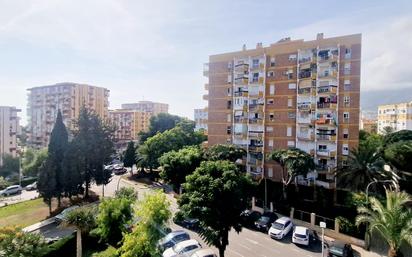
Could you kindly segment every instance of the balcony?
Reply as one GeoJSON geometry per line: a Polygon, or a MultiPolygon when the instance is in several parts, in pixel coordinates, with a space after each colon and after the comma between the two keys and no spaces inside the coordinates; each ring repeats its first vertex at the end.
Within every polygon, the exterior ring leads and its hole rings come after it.
{"type": "Polygon", "coordinates": [[[264,163],[260,160],[254,159],[250,159],[247,163],[247,165],[256,166],[260,166],[264,163]]]}
{"type": "Polygon", "coordinates": [[[262,84],[264,82],[264,78],[262,77],[257,77],[259,78],[254,77],[252,78],[250,83],[253,84],[251,83],[256,84],[262,84]]]}
{"type": "Polygon", "coordinates": [[[251,152],[261,152],[263,151],[263,147],[262,146],[250,145],[249,144],[248,150],[251,152]]]}
{"type": "Polygon", "coordinates": [[[261,139],[263,138],[263,132],[250,132],[248,133],[250,138],[261,139]]]}
{"type": "Polygon", "coordinates": [[[258,69],[263,70],[264,68],[264,63],[260,62],[259,64],[255,65],[252,64],[250,67],[251,70],[257,70],[258,69]]]}
{"type": "Polygon", "coordinates": [[[322,109],[336,109],[337,107],[337,103],[332,102],[326,103],[319,103],[318,101],[317,106],[317,108],[322,109]]]}
{"type": "Polygon", "coordinates": [[[299,59],[299,64],[302,64],[312,62],[313,58],[310,56],[308,57],[303,57],[299,59]]]}
{"type": "Polygon", "coordinates": [[[263,104],[250,104],[249,107],[249,111],[252,112],[263,112],[263,104]]]}
{"type": "Polygon", "coordinates": [[[248,91],[235,91],[234,94],[235,97],[248,97],[249,94],[248,91]]]}
{"type": "Polygon", "coordinates": [[[248,80],[249,80],[247,76],[239,76],[241,77],[236,77],[234,80],[236,85],[237,84],[242,85],[246,85],[248,84],[248,80]]]}
{"type": "Polygon", "coordinates": [[[317,140],[324,141],[331,141],[335,142],[336,140],[336,135],[319,134],[318,134],[317,136],[317,140]]]}
{"type": "Polygon", "coordinates": [[[315,79],[316,77],[316,73],[311,71],[302,71],[300,72],[299,73],[299,79],[303,79],[310,78],[315,79]]]}
{"type": "Polygon", "coordinates": [[[299,88],[298,90],[298,94],[304,95],[308,95],[314,93],[314,92],[311,87],[306,87],[308,88],[299,88]]]}
{"type": "Polygon", "coordinates": [[[332,77],[336,77],[338,73],[337,74],[337,70],[333,70],[331,71],[327,71],[319,72],[319,78],[325,78],[332,77]]]}
{"type": "Polygon", "coordinates": [[[317,155],[323,157],[336,157],[336,151],[332,150],[324,149],[318,149],[317,151],[317,155]]]}
{"type": "Polygon", "coordinates": [[[318,125],[332,125],[336,126],[336,123],[334,119],[332,118],[326,118],[320,117],[322,118],[319,118],[314,122],[318,125]]]}
{"type": "Polygon", "coordinates": [[[209,75],[209,63],[204,63],[203,68],[203,75],[206,77],[210,76],[209,75]]]}
{"type": "Polygon", "coordinates": [[[319,95],[320,94],[336,94],[337,92],[337,86],[330,85],[328,86],[323,86],[319,87],[317,91],[319,95]]]}
{"type": "Polygon", "coordinates": [[[301,133],[297,134],[297,138],[300,140],[309,141],[313,141],[314,139],[314,138],[313,134],[299,134],[301,133]]]}
{"type": "Polygon", "coordinates": [[[298,110],[303,111],[314,109],[314,105],[311,103],[298,103],[298,110]]]}
{"type": "Polygon", "coordinates": [[[263,124],[263,119],[261,118],[250,118],[249,121],[250,124],[263,124]]]}
{"type": "Polygon", "coordinates": [[[298,115],[297,122],[297,123],[310,124],[314,124],[314,117],[312,115],[308,115],[302,116],[304,115],[298,115]]]}
{"type": "Polygon", "coordinates": [[[238,63],[240,64],[236,64],[235,67],[235,72],[242,72],[242,73],[249,70],[249,65],[246,63],[238,63]]]}
{"type": "Polygon", "coordinates": [[[208,101],[209,100],[209,96],[210,95],[207,94],[203,95],[203,100],[204,100],[208,101]]]}

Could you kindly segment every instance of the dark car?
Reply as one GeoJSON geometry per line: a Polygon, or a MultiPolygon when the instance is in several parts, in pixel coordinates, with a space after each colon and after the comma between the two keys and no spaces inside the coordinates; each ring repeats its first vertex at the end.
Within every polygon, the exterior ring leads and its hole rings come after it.
{"type": "Polygon", "coordinates": [[[242,212],[240,216],[241,216],[241,221],[243,226],[251,228],[255,226],[255,222],[261,217],[261,213],[257,211],[250,210],[246,210],[242,212]]]}
{"type": "Polygon", "coordinates": [[[193,230],[198,230],[199,228],[199,220],[194,218],[184,218],[182,222],[182,226],[188,229],[193,230]]]}
{"type": "Polygon", "coordinates": [[[163,238],[159,240],[158,245],[161,251],[163,251],[171,247],[172,247],[178,243],[190,239],[190,237],[188,233],[182,230],[178,230],[169,233],[163,238]]]}
{"type": "Polygon", "coordinates": [[[276,214],[272,212],[265,212],[255,223],[255,227],[257,230],[267,232],[271,226],[272,223],[278,218],[276,214]]]}
{"type": "Polygon", "coordinates": [[[340,241],[333,241],[329,246],[329,250],[328,257],[354,257],[353,250],[350,244],[340,241]]]}

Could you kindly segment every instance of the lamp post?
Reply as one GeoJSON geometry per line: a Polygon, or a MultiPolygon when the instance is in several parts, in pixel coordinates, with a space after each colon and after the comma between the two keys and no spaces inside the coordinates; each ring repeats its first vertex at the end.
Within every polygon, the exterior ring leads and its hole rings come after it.
{"type": "Polygon", "coordinates": [[[323,257],[324,255],[324,247],[325,249],[324,240],[324,230],[326,227],[326,223],[324,222],[320,222],[320,226],[322,230],[322,254],[321,256],[323,257]]]}

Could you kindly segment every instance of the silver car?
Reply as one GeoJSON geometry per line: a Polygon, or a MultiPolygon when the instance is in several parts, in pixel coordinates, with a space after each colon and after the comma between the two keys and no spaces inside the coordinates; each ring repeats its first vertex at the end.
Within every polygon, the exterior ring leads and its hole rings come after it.
{"type": "Polygon", "coordinates": [[[20,194],[22,190],[22,187],[18,185],[12,185],[14,186],[10,186],[5,189],[1,191],[0,192],[0,196],[9,196],[15,194],[20,194]]]}

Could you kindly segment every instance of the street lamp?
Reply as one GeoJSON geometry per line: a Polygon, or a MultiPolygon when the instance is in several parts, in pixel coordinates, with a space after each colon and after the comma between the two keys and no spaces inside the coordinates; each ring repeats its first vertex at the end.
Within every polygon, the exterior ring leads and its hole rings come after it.
{"type": "Polygon", "coordinates": [[[324,222],[320,222],[320,226],[322,230],[322,257],[324,256],[324,230],[326,227],[326,223],[324,222]]]}

